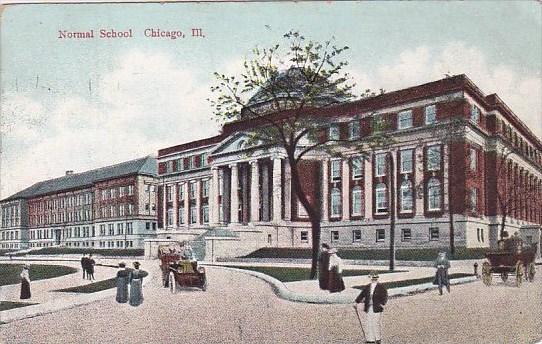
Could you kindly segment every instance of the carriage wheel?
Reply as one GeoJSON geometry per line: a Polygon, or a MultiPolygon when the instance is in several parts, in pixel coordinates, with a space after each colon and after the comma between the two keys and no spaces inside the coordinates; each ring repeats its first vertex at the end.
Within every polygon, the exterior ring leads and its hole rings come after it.
{"type": "Polygon", "coordinates": [[[520,261],[518,261],[516,265],[516,286],[519,287],[520,287],[523,281],[524,273],[525,268],[524,267],[523,263],[520,261]]]}
{"type": "Polygon", "coordinates": [[[506,282],[508,278],[508,272],[502,272],[501,275],[500,275],[503,282],[506,282]]]}
{"type": "Polygon", "coordinates": [[[487,286],[490,286],[492,282],[491,266],[490,265],[488,262],[484,262],[482,266],[482,279],[483,283],[487,286]]]}
{"type": "Polygon", "coordinates": [[[534,281],[534,277],[536,272],[536,268],[534,262],[532,262],[528,265],[527,272],[527,279],[531,282],[533,282],[534,281]]]}
{"type": "Polygon", "coordinates": [[[170,292],[172,293],[176,293],[177,290],[176,285],[175,276],[173,272],[170,272],[169,275],[169,282],[170,292]]]}

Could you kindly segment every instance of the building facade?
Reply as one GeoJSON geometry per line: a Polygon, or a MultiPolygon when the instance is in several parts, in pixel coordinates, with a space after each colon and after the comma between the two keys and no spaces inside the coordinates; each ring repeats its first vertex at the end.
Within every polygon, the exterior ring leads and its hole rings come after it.
{"type": "Polygon", "coordinates": [[[37,183],[32,186],[17,193],[0,202],[2,208],[0,249],[36,248],[57,246],[91,248],[143,248],[144,239],[155,236],[157,227],[156,216],[157,201],[156,196],[156,160],[151,156],[81,173],[68,172],[62,177],[37,183]]]}
{"type": "MultiPolygon", "coordinates": [[[[394,215],[396,247],[401,248],[430,247],[449,247],[452,236],[457,247],[488,247],[496,242],[502,221],[510,234],[520,230],[527,241],[540,242],[540,225],[542,221],[542,143],[495,94],[487,96],[463,74],[425,84],[352,102],[315,110],[311,115],[328,117],[329,123],[321,132],[329,138],[353,140],[367,138],[374,134],[374,122],[385,120],[392,139],[387,145],[371,150],[344,150],[338,159],[318,150],[307,155],[298,163],[302,186],[312,206],[318,209],[321,219],[322,241],[343,247],[388,248],[390,238],[390,216],[394,215]]],[[[277,147],[247,146],[247,134],[257,124],[250,120],[239,120],[223,126],[221,135],[160,150],[158,154],[159,193],[158,218],[158,238],[186,240],[201,237],[207,231],[226,230],[235,234],[237,241],[227,237],[222,243],[214,236],[205,243],[215,256],[240,254],[259,247],[311,247],[311,231],[306,212],[293,193],[290,167],[283,151],[277,147]]]]}

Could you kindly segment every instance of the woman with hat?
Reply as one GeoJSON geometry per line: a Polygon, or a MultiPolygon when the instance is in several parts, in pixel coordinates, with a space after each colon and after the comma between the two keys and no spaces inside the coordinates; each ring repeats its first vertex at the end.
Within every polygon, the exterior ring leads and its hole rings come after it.
{"type": "Polygon", "coordinates": [[[332,293],[344,291],[345,287],[344,282],[342,276],[342,262],[341,258],[337,255],[337,251],[334,247],[328,250],[329,256],[329,263],[328,290],[332,293]]]}
{"type": "Polygon", "coordinates": [[[117,272],[116,285],[117,286],[116,301],[119,303],[128,303],[128,285],[130,281],[130,271],[126,268],[126,264],[122,261],[119,265],[119,271],[117,272]]]}
{"type": "Polygon", "coordinates": [[[23,269],[20,275],[21,279],[21,286],[20,299],[27,299],[31,298],[30,285],[29,268],[29,264],[24,264],[23,269]]]}
{"type": "Polygon", "coordinates": [[[130,291],[129,304],[132,306],[138,306],[143,303],[143,295],[142,286],[143,278],[149,274],[144,271],[139,269],[141,263],[137,262],[133,262],[134,269],[130,275],[130,291]]]}

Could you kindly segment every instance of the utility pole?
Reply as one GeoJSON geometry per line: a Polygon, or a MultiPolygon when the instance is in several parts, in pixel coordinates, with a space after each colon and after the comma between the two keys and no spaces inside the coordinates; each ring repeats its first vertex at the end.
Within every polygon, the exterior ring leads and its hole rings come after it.
{"type": "Polygon", "coordinates": [[[390,232],[390,237],[389,241],[390,245],[389,252],[390,256],[389,269],[390,271],[394,271],[395,265],[395,184],[394,171],[393,152],[390,152],[387,156],[388,164],[387,164],[389,176],[389,194],[390,232]]]}

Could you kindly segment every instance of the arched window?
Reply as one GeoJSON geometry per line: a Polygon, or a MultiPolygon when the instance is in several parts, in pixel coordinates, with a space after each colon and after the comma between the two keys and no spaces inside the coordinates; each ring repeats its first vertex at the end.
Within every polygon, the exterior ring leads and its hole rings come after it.
{"type": "Polygon", "coordinates": [[[331,216],[334,217],[339,217],[341,214],[341,194],[339,189],[334,187],[331,191],[331,216]]]}
{"type": "Polygon", "coordinates": [[[385,184],[383,183],[378,183],[375,189],[376,199],[376,212],[379,213],[386,213],[388,209],[388,201],[387,188],[385,184]]]}
{"type": "Polygon", "coordinates": [[[406,180],[402,182],[400,189],[401,205],[400,210],[403,212],[411,212],[413,209],[413,197],[412,184],[410,181],[406,180]]]}
{"type": "Polygon", "coordinates": [[[352,215],[357,216],[363,215],[362,214],[362,190],[360,186],[357,186],[352,189],[352,215]]]}
{"type": "Polygon", "coordinates": [[[428,208],[430,210],[440,210],[441,208],[441,198],[440,181],[436,178],[430,178],[427,185],[428,208]]]}

